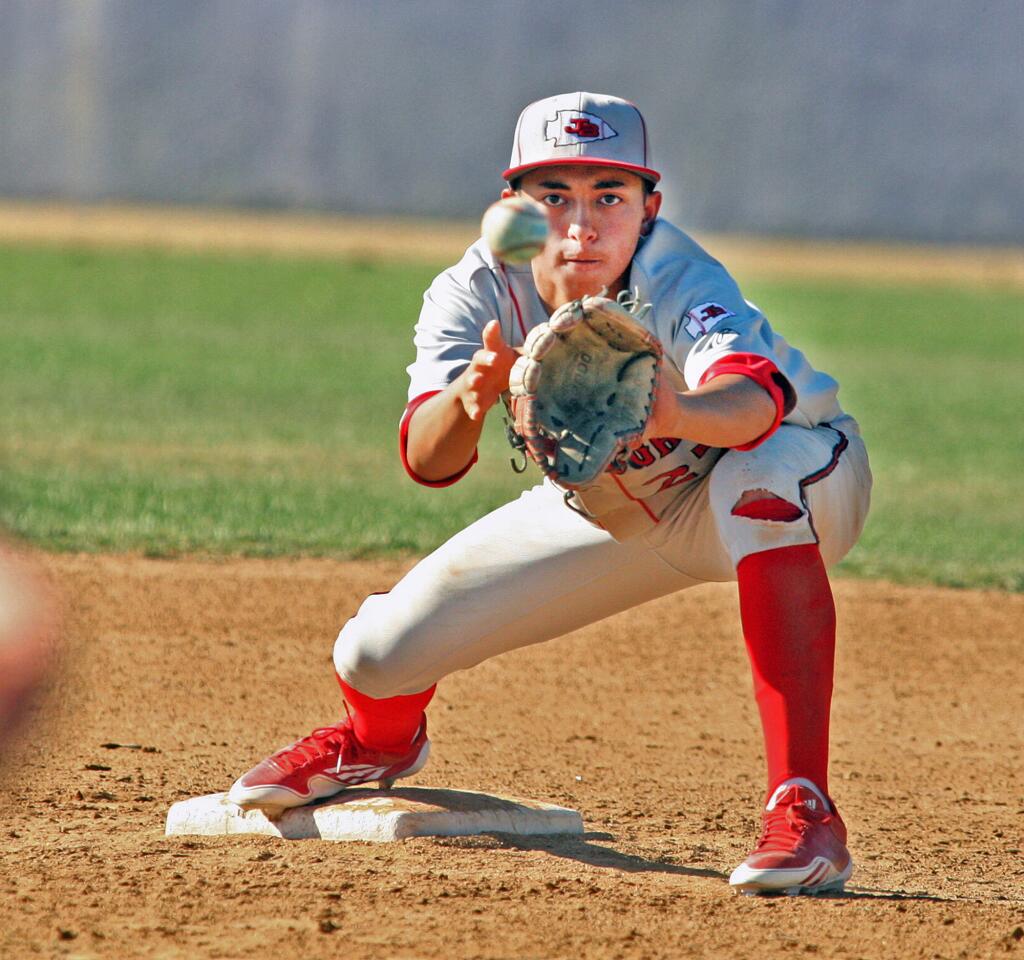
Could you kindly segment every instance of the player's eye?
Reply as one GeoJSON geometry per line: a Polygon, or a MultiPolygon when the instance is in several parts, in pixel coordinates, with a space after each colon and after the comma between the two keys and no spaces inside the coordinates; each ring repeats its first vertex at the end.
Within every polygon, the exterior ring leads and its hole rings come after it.
{"type": "Polygon", "coordinates": [[[565,203],[565,199],[562,195],[552,193],[546,195],[542,198],[542,202],[547,205],[553,207],[561,206],[565,203]]]}
{"type": "Polygon", "coordinates": [[[598,202],[603,205],[608,206],[616,205],[622,202],[622,198],[613,194],[606,194],[601,196],[598,202]]]}

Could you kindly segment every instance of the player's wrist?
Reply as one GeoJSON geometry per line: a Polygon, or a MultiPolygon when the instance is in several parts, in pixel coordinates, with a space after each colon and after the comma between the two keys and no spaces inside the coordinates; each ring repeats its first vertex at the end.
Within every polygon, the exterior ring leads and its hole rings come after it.
{"type": "Polygon", "coordinates": [[[668,378],[663,376],[657,388],[654,404],[647,431],[648,435],[659,436],[686,436],[685,394],[677,390],[667,382],[668,378]]]}
{"type": "Polygon", "coordinates": [[[454,399],[457,412],[461,418],[473,421],[477,419],[476,412],[479,406],[478,390],[469,384],[463,376],[455,384],[454,399]]]}

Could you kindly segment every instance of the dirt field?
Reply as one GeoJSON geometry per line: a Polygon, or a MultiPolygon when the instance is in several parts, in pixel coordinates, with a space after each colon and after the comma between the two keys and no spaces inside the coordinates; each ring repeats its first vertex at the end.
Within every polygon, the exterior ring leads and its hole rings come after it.
{"type": "MultiPolygon", "coordinates": [[[[760,739],[731,587],[711,587],[663,600],[556,642],[500,658],[444,682],[430,712],[434,759],[413,783],[519,795],[573,805],[585,816],[585,837],[528,842],[492,837],[450,841],[419,839],[383,846],[243,838],[169,839],[162,836],[166,808],[180,798],[226,789],[236,775],[276,747],[339,715],[340,705],[329,658],[335,633],[364,595],[394,583],[404,565],[310,561],[217,561],[55,556],[44,560],[64,596],[66,625],[60,664],[21,741],[6,751],[0,809],[7,841],[0,862],[0,957],[99,957],[504,958],[791,957],[1024,957],[1024,690],[1019,666],[1024,596],[901,588],[879,583],[839,581],[840,649],[833,731],[833,789],[849,825],[857,870],[846,895],[822,900],[734,897],[725,879],[755,839],[761,783],[760,739]]],[[[452,260],[475,235],[475,228],[330,218],[0,203],[0,242],[58,243],[452,260]]],[[[1024,284],[1024,260],[1016,250],[958,251],[712,238],[712,247],[742,276],[788,276],[1024,284]]]]}
{"type": "Polygon", "coordinates": [[[822,956],[956,958],[1024,955],[1024,747],[1019,649],[1024,596],[904,588],[840,580],[840,648],[833,736],[833,790],[847,818],[857,869],[847,895],[824,899],[756,899],[733,896],[725,878],[753,841],[761,774],[759,736],[731,586],[708,587],[664,600],[547,645],[507,655],[444,682],[430,712],[435,757],[414,782],[547,799],[576,807],[586,819],[585,837],[526,842],[496,836],[469,840],[414,839],[391,845],[237,838],[165,839],[162,825],[168,805],[183,797],[217,791],[271,749],[339,715],[329,656],[336,629],[368,591],[388,588],[404,565],[311,561],[217,561],[57,556],[44,561],[66,597],[63,663],[24,740],[7,752],[2,809],[6,845],[0,867],[0,956],[106,957],[586,958],[822,956]]]}

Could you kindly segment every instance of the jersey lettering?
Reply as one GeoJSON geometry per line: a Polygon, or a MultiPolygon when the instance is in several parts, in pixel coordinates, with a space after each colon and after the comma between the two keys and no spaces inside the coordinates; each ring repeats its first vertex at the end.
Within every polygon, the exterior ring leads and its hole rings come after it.
{"type": "Polygon", "coordinates": [[[643,468],[649,466],[655,462],[655,456],[647,445],[643,444],[633,452],[629,458],[630,465],[636,468],[643,468]]]}
{"type": "Polygon", "coordinates": [[[651,443],[661,457],[666,457],[679,446],[681,440],[677,438],[658,437],[656,438],[651,438],[651,443]]]}
{"type": "MultiPolygon", "coordinates": [[[[654,437],[643,443],[628,454],[618,457],[608,466],[607,471],[615,476],[622,476],[629,470],[642,470],[671,455],[682,443],[682,439],[667,437],[654,437]]],[[[684,464],[659,474],[650,480],[644,482],[644,486],[662,481],[656,492],[696,479],[699,475],[688,465],[684,464]]],[[[705,445],[695,445],[690,451],[699,458],[703,457],[711,448],[705,445]]]]}
{"type": "Polygon", "coordinates": [[[653,484],[660,480],[663,481],[655,492],[660,492],[694,479],[698,476],[691,471],[688,465],[683,464],[673,469],[660,474],[645,482],[645,486],[653,484]]]}
{"type": "Polygon", "coordinates": [[[608,472],[618,475],[622,475],[629,469],[644,469],[673,453],[682,442],[679,438],[663,437],[655,437],[642,444],[631,452],[628,457],[623,455],[612,461],[608,468],[608,472]]]}

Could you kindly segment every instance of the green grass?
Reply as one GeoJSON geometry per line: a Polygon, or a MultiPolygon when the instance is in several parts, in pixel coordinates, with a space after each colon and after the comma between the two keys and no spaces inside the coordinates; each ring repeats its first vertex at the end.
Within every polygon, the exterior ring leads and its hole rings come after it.
{"type": "Polygon", "coordinates": [[[185,551],[358,556],[397,550],[427,551],[443,537],[515,495],[524,484],[507,469],[500,430],[492,424],[473,480],[447,492],[421,488],[407,479],[397,459],[396,426],[405,402],[405,366],[413,357],[410,328],[433,270],[403,266],[141,253],[73,252],[0,248],[0,522],[45,548],[61,550],[140,550],[158,555],[185,551]]]}
{"type": "Polygon", "coordinates": [[[1024,431],[1020,419],[1024,404],[1024,296],[1019,291],[985,291],[935,287],[776,283],[759,285],[748,292],[790,342],[798,343],[814,364],[840,379],[840,403],[860,421],[870,454],[875,481],[871,514],[862,540],[841,567],[847,572],[902,581],[1024,590],[1024,431]]]}
{"type": "MultiPolygon", "coordinates": [[[[396,425],[405,401],[405,366],[412,360],[411,328],[433,268],[390,264],[132,252],[0,248],[0,522],[46,549],[359,556],[398,551],[425,552],[466,523],[512,497],[537,475],[514,476],[498,421],[488,424],[478,464],[465,481],[444,491],[420,488],[405,477],[396,455],[396,425]]],[[[1024,295],[930,287],[762,283],[747,290],[785,335],[842,382],[841,402],[862,422],[876,477],[874,508],[862,541],[842,566],[846,573],[949,584],[1024,590],[1020,412],[1024,377],[1024,295]]]]}

